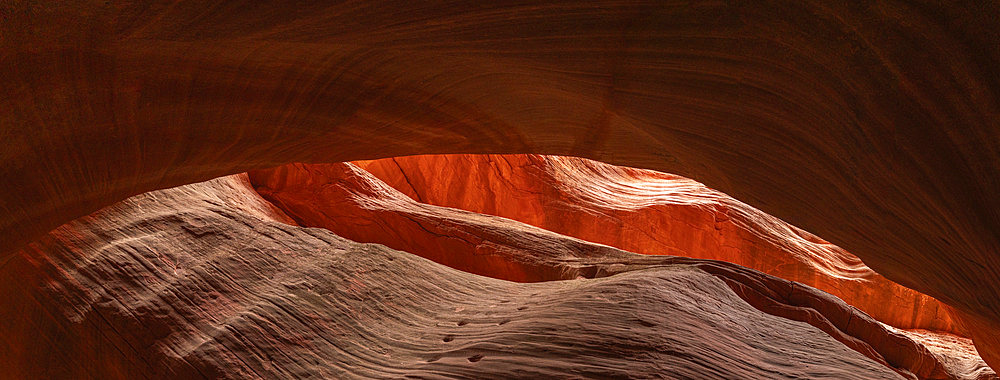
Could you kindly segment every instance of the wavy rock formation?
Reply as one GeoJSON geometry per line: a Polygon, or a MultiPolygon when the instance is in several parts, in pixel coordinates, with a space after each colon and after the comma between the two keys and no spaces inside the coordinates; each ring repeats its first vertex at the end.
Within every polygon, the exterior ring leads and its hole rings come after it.
{"type": "Polygon", "coordinates": [[[515,281],[541,281],[605,276],[651,266],[684,264],[699,268],[723,280],[745,301],[766,313],[808,323],[819,328],[847,346],[908,376],[914,374],[920,378],[990,378],[996,377],[977,356],[964,353],[945,358],[931,353],[927,348],[895,330],[890,329],[835,297],[812,288],[727,263],[662,256],[640,256],[531,227],[509,219],[419,203],[390,187],[367,172],[351,164],[312,165],[293,164],[274,169],[250,172],[251,181],[259,192],[302,225],[327,228],[339,235],[359,242],[373,242],[416,254],[464,271],[515,281]]]}
{"type": "MultiPolygon", "coordinates": [[[[2,268],[0,307],[18,312],[0,320],[0,343],[23,350],[3,350],[3,376],[66,378],[265,378],[317,376],[335,378],[392,377],[658,377],[886,379],[912,377],[905,369],[893,369],[842,344],[815,326],[766,313],[745,302],[780,279],[725,263],[630,254],[607,247],[579,257],[579,264],[615,276],[528,284],[491,279],[457,271],[414,256],[377,245],[354,243],[322,229],[296,227],[252,192],[245,177],[235,176],[137,196],[57,229],[6,262],[2,268]]],[[[573,246],[595,245],[522,225],[526,230],[508,230],[528,242],[541,236],[573,246]]],[[[831,314],[783,303],[762,293],[772,308],[820,319],[831,314]]],[[[925,371],[942,369],[935,359],[908,364],[925,371]]],[[[885,336],[910,345],[896,349],[924,347],[891,333],[885,336]]],[[[791,295],[823,294],[800,286],[791,295]]],[[[497,224],[521,224],[501,218],[483,216],[497,224]]]]}
{"type": "Polygon", "coordinates": [[[292,162],[335,162],[432,153],[528,153],[572,155],[684,175],[820,236],[854,254],[884,277],[953,306],[986,361],[1000,368],[1000,197],[995,196],[1000,183],[1000,2],[971,0],[934,3],[918,1],[577,1],[320,1],[308,2],[234,0],[214,2],[184,0],[39,2],[14,0],[0,3],[0,134],[0,244],[3,260],[56,227],[139,193],[292,162]]]}
{"type": "Polygon", "coordinates": [[[726,261],[827,291],[883,322],[899,328],[945,331],[962,335],[944,306],[932,298],[894,283],[875,273],[856,257],[834,245],[692,180],[655,171],[625,168],[577,158],[529,155],[434,155],[402,157],[357,163],[358,165],[401,192],[421,202],[510,218],[562,234],[643,254],[664,254],[726,261]]]}

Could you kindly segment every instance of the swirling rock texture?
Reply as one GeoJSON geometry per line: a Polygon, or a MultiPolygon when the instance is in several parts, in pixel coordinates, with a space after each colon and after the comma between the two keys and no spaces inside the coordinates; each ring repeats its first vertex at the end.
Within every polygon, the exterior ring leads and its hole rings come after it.
{"type": "MultiPolygon", "coordinates": [[[[497,217],[480,216],[484,222],[465,226],[471,231],[484,227],[482,236],[504,232],[503,241],[529,245],[543,243],[552,249],[546,257],[511,245],[507,254],[563,266],[578,272],[614,276],[527,284],[492,279],[461,272],[384,246],[352,242],[323,229],[297,227],[253,192],[245,176],[234,176],[138,196],[63,226],[9,259],[2,268],[0,306],[15,312],[0,320],[3,378],[289,378],[315,376],[331,378],[394,377],[441,378],[552,378],[609,377],[882,379],[949,376],[937,356],[910,339],[883,329],[866,329],[867,337],[855,338],[841,326],[851,307],[808,287],[788,288],[788,282],[727,263],[658,256],[641,256],[569,238],[497,217]],[[903,364],[887,364],[899,357],[903,364]]],[[[476,214],[438,207],[440,215],[463,214],[469,222],[476,214]]],[[[863,314],[854,312],[855,328],[872,322],[863,314]]]]}
{"type": "Polygon", "coordinates": [[[0,249],[5,260],[57,227],[135,194],[291,162],[335,162],[432,153],[532,153],[582,156],[614,164],[653,169],[692,178],[846,249],[886,278],[948,304],[987,362],[1000,367],[1000,199],[994,195],[1000,186],[1000,3],[971,0],[949,2],[705,1],[429,1],[425,2],[347,1],[283,2],[126,1],[58,2],[10,1],[0,3],[0,140],[0,249]]]}
{"type": "MultiPolygon", "coordinates": [[[[464,271],[515,281],[543,281],[608,275],[629,266],[684,262],[694,263],[723,278],[750,303],[764,311],[817,325],[849,346],[876,359],[913,372],[923,378],[949,375],[967,378],[990,378],[994,375],[974,352],[943,352],[944,356],[936,358],[926,353],[927,349],[909,339],[888,332],[904,333],[884,326],[840,300],[813,289],[736,267],[701,261],[686,261],[672,257],[658,261],[654,258],[642,259],[633,255],[527,226],[508,219],[420,203],[392,188],[369,173],[351,164],[315,165],[294,164],[274,169],[250,172],[250,178],[259,193],[285,211],[301,225],[327,228],[339,235],[360,242],[373,242],[416,254],[464,271]],[[945,371],[940,361],[950,364],[945,371]]],[[[917,336],[922,341],[960,341],[957,337],[920,331],[917,336]]],[[[904,303],[915,299],[883,297],[882,302],[904,303]]],[[[859,287],[869,295],[891,290],[859,287]]],[[[598,177],[580,183],[596,183],[608,178],[598,177]]],[[[703,198],[708,205],[724,196],[703,198]]],[[[777,251],[766,254],[788,257],[788,253],[777,251]]],[[[490,161],[466,157],[456,157],[474,162],[490,161]]],[[[542,157],[526,157],[527,161],[553,159],[542,157]]],[[[508,179],[526,178],[509,172],[508,179]]],[[[688,180],[685,185],[696,188],[701,186],[688,180]]],[[[691,192],[689,202],[698,199],[698,194],[691,192]]],[[[418,178],[411,173],[411,189],[418,178]]],[[[660,225],[649,225],[648,229],[655,232],[660,225]]],[[[744,206],[747,215],[755,211],[744,206]]],[[[522,157],[502,157],[516,161],[522,157]]],[[[483,197],[470,196],[482,203],[483,197]]],[[[947,343],[940,346],[951,347],[957,344],[947,343]]],[[[473,173],[476,168],[464,167],[473,173]]],[[[911,305],[899,304],[904,309],[911,305]]]]}
{"type": "Polygon", "coordinates": [[[896,284],[875,273],[856,257],[821,239],[692,180],[654,171],[620,167],[578,158],[526,155],[432,155],[403,157],[357,163],[364,169],[410,197],[426,203],[505,217],[563,234],[637,253],[674,255],[727,261],[827,291],[883,322],[904,329],[920,328],[964,334],[952,320],[945,307],[932,298],[896,284]]]}

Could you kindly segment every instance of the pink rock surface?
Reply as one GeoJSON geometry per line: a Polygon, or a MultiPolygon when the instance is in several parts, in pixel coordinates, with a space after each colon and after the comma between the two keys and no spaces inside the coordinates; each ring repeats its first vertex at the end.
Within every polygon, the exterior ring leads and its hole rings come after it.
{"type": "Polygon", "coordinates": [[[813,288],[719,261],[689,259],[670,256],[643,256],[557,234],[504,218],[420,203],[395,190],[365,171],[351,164],[306,165],[293,164],[273,169],[250,172],[250,178],[257,191],[302,225],[327,228],[339,235],[356,241],[377,243],[416,254],[464,271],[515,281],[539,281],[607,276],[641,268],[677,265],[693,266],[711,274],[728,284],[738,296],[754,307],[769,314],[807,323],[818,328],[848,347],[907,376],[923,378],[976,378],[959,369],[974,368],[977,361],[983,367],[982,359],[968,359],[971,365],[945,368],[940,359],[920,344],[894,331],[835,297],[813,288]]]}
{"type": "MultiPolygon", "coordinates": [[[[0,266],[0,307],[17,311],[0,319],[0,364],[2,377],[21,378],[349,378],[393,377],[532,378],[606,377],[892,379],[906,375],[851,349],[812,325],[762,312],[733,292],[732,281],[775,278],[726,263],[629,254],[609,247],[578,258],[580,268],[615,276],[526,284],[498,280],[457,271],[418,257],[378,245],[351,242],[323,229],[293,226],[254,194],[244,178],[234,176],[138,196],[61,227],[0,266]]],[[[541,237],[573,247],[594,245],[499,218],[483,216],[499,225],[523,226],[507,232],[530,242],[541,237]]],[[[794,307],[819,319],[824,314],[794,307]]],[[[748,290],[763,289],[759,284],[746,283],[748,290]]]]}

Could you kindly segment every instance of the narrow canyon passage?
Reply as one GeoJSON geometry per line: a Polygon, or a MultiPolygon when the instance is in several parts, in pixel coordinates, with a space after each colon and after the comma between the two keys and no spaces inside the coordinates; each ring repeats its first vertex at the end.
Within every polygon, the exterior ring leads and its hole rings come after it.
{"type": "Polygon", "coordinates": [[[678,377],[989,378],[1000,365],[1000,2],[989,0],[729,0],[426,0],[272,0],[12,1],[0,1],[0,339],[0,378],[54,378],[553,377],[651,377],[674,370],[678,377]],[[550,306],[550,310],[505,308],[507,296],[550,306]]]}

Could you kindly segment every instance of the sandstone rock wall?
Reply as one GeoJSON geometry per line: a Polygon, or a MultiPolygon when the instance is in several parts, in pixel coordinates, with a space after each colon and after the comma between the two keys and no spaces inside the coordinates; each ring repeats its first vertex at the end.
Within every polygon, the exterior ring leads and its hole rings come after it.
{"type": "MultiPolygon", "coordinates": [[[[659,377],[893,379],[912,376],[904,369],[895,369],[848,347],[813,325],[762,312],[744,301],[728,281],[769,276],[730,265],[690,260],[672,263],[667,258],[628,254],[606,247],[609,255],[588,265],[619,271],[612,277],[523,284],[472,275],[378,245],[351,242],[322,229],[295,227],[253,194],[244,178],[230,177],[137,196],[62,227],[10,258],[0,269],[0,308],[17,312],[0,320],[0,341],[7,350],[0,351],[1,378],[296,378],[315,376],[332,378],[437,377],[659,377]],[[740,274],[731,279],[718,273],[740,274]],[[629,257],[640,261],[627,266],[629,257]]],[[[933,369],[934,360],[918,362],[922,369],[933,369]]],[[[749,282],[747,290],[764,289],[749,282]]]]}
{"type": "Polygon", "coordinates": [[[995,189],[1000,188],[1000,75],[1000,3],[971,0],[949,2],[697,1],[479,2],[320,1],[309,3],[237,1],[57,2],[12,1],[0,4],[0,109],[0,196],[0,244],[6,257],[63,224],[138,193],[296,161],[333,162],[432,153],[535,153],[583,156],[611,163],[677,173],[699,181],[845,248],[888,279],[932,296],[958,310],[987,360],[1000,366],[1000,205],[995,189]]]}
{"type": "Polygon", "coordinates": [[[577,158],[527,155],[432,155],[403,157],[362,162],[358,165],[411,198],[427,203],[509,218],[559,233],[637,253],[667,255],[722,260],[809,285],[831,293],[885,323],[904,329],[918,328],[963,334],[948,313],[947,307],[930,297],[895,284],[874,272],[855,256],[817,237],[692,180],[655,171],[625,168],[577,158]]]}

